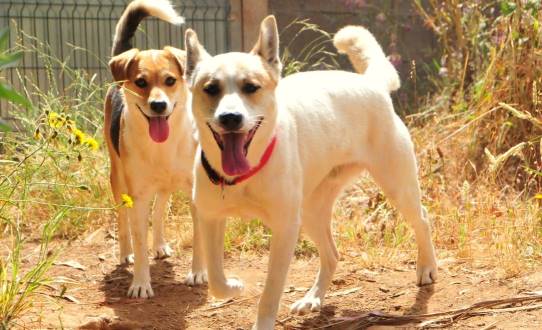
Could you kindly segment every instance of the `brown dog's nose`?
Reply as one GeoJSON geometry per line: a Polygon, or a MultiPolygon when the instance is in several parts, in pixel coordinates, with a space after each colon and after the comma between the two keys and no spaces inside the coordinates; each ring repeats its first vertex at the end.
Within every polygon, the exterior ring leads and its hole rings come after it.
{"type": "Polygon", "coordinates": [[[234,131],[240,129],[242,125],[243,120],[243,116],[242,114],[237,112],[233,113],[229,112],[231,113],[223,113],[218,116],[218,118],[219,122],[222,127],[223,128],[228,131],[234,131]]]}
{"type": "Polygon", "coordinates": [[[167,103],[163,101],[153,101],[151,102],[150,103],[150,107],[154,112],[159,113],[159,114],[164,112],[165,111],[167,107],[167,103]]]}

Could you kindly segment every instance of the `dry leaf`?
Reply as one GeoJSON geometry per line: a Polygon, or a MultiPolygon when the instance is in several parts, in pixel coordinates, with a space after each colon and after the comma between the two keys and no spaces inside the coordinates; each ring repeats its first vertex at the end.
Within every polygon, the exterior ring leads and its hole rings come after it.
{"type": "Polygon", "coordinates": [[[60,298],[62,298],[68,301],[72,302],[76,304],[80,304],[80,301],[74,297],[70,295],[64,295],[60,298]]]}
{"type": "Polygon", "coordinates": [[[352,288],[340,291],[335,292],[326,296],[330,297],[342,296],[347,295],[358,291],[362,288],[360,287],[354,287],[356,288],[352,288]]]}
{"type": "Polygon", "coordinates": [[[56,262],[55,261],[54,265],[66,266],[80,270],[86,270],[86,267],[79,263],[79,262],[72,260],[68,260],[70,261],[56,262]]]}

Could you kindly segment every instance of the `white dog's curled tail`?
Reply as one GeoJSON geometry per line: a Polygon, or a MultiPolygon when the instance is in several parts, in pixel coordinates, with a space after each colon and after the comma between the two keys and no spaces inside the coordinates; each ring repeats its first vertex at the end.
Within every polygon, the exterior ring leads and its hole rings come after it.
{"type": "Polygon", "coordinates": [[[129,4],[123,13],[117,24],[112,49],[112,56],[115,56],[132,48],[132,39],[141,21],[146,17],[153,16],[168,22],[172,24],[179,25],[185,22],[184,18],[179,15],[168,0],[135,0],[129,4]]]}
{"type": "Polygon", "coordinates": [[[366,28],[359,26],[346,26],[341,29],[335,34],[333,42],[339,53],[346,54],[357,72],[364,75],[369,76],[376,81],[382,82],[389,92],[397,90],[400,86],[400,81],[398,73],[392,63],[388,60],[379,44],[372,34],[366,28]]]}

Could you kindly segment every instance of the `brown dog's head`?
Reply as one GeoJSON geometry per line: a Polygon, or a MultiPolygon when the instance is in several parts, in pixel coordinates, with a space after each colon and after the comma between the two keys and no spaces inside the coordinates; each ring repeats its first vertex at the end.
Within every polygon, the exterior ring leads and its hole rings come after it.
{"type": "Polygon", "coordinates": [[[169,135],[169,118],[178,106],[184,107],[186,101],[187,93],[183,75],[186,56],[184,51],[171,47],[166,47],[162,50],[149,50],[141,51],[133,49],[113,57],[109,63],[111,71],[115,81],[121,83],[124,90],[125,99],[129,109],[138,109],[139,114],[132,115],[140,122],[148,122],[150,136],[155,142],[160,143],[166,141],[169,135]]]}
{"type": "Polygon", "coordinates": [[[275,96],[275,91],[280,77],[281,65],[279,57],[279,42],[276,22],[274,16],[269,16],[262,21],[259,39],[250,53],[228,53],[211,57],[200,44],[194,31],[188,30],[185,37],[187,56],[187,60],[185,76],[192,92],[192,110],[199,132],[200,141],[204,150],[215,161],[221,160],[223,173],[231,176],[246,173],[258,160],[274,129],[277,114],[275,96]],[[216,154],[220,152],[220,159],[216,154]]]}

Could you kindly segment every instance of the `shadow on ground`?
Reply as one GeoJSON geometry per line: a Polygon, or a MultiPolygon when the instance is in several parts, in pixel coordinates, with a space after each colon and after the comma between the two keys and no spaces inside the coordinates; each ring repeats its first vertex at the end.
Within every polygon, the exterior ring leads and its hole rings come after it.
{"type": "Polygon", "coordinates": [[[176,329],[186,328],[187,324],[186,317],[192,310],[206,303],[207,295],[207,286],[189,287],[176,279],[174,265],[167,260],[156,260],[151,266],[152,285],[155,296],[150,299],[130,299],[125,296],[132,279],[132,273],[124,266],[120,265],[105,275],[101,289],[105,294],[105,305],[114,310],[116,318],[105,329],[154,329],[157,323],[161,328],[176,329]]]}

